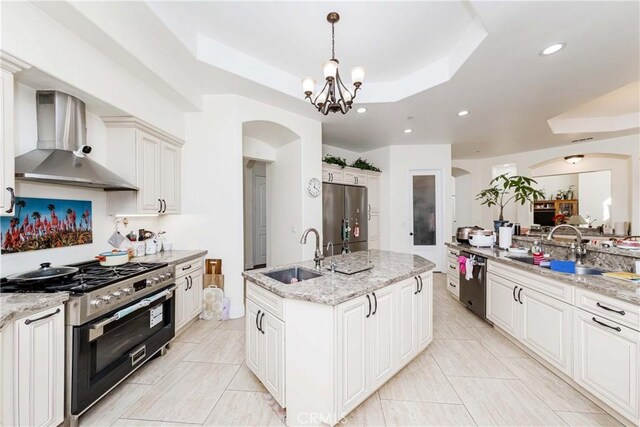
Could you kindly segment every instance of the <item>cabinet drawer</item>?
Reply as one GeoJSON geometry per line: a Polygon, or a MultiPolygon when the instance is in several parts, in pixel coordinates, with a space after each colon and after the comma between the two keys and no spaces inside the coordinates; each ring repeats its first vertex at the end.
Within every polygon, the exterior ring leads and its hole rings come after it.
{"type": "Polygon", "coordinates": [[[611,320],[636,330],[640,330],[640,307],[629,303],[576,287],[576,307],[583,309],[597,315],[611,320]]]}
{"type": "Polygon", "coordinates": [[[250,299],[262,308],[269,312],[274,316],[283,321],[283,298],[280,297],[269,292],[250,282],[247,282],[247,298],[250,299]]]}
{"type": "Polygon", "coordinates": [[[182,263],[176,265],[176,274],[175,272],[176,279],[184,276],[188,274],[193,274],[197,270],[203,268],[203,257],[198,257],[200,258],[195,258],[182,263]]]}
{"type": "Polygon", "coordinates": [[[459,278],[456,277],[455,280],[451,275],[447,275],[447,289],[454,295],[458,298],[459,298],[459,278]]]}
{"type": "Polygon", "coordinates": [[[538,274],[532,273],[501,264],[490,260],[488,263],[488,271],[494,274],[513,281],[517,284],[520,284],[534,290],[573,305],[574,295],[574,287],[570,285],[542,276],[538,274]]]}
{"type": "Polygon", "coordinates": [[[457,260],[455,261],[450,260],[452,259],[448,259],[447,272],[450,275],[458,276],[459,271],[458,268],[458,264],[457,260]]]}
{"type": "Polygon", "coordinates": [[[453,257],[456,259],[458,258],[460,251],[456,249],[448,248],[447,249],[447,256],[452,257],[453,257]]]}

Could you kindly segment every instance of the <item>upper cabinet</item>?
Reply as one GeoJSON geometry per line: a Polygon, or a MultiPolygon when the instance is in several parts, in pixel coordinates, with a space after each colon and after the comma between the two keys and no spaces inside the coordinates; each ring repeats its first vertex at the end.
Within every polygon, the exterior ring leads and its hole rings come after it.
{"type": "Polygon", "coordinates": [[[139,188],[137,192],[130,191],[108,192],[108,214],[167,214],[180,213],[181,174],[181,148],[183,141],[175,138],[133,117],[104,117],[103,119],[107,127],[107,161],[109,168],[139,188]]]}
{"type": "Polygon", "coordinates": [[[30,69],[29,65],[5,53],[0,51],[0,140],[0,216],[14,216],[15,195],[14,154],[15,145],[14,130],[14,74],[24,69],[30,69]]]}

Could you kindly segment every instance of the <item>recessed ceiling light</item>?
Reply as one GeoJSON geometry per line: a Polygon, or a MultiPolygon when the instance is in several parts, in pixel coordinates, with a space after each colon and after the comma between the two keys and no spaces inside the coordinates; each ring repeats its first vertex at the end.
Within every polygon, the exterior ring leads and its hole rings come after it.
{"type": "Polygon", "coordinates": [[[363,107],[358,107],[360,108],[357,108],[356,112],[361,114],[367,112],[367,108],[363,107]]]}
{"type": "Polygon", "coordinates": [[[584,157],[584,155],[570,155],[572,156],[568,156],[564,157],[564,159],[567,163],[574,164],[575,164],[581,161],[584,157]]]}
{"type": "Polygon", "coordinates": [[[565,47],[567,43],[556,43],[547,47],[539,53],[541,54],[539,55],[545,56],[550,55],[559,51],[565,47]]]}
{"type": "Polygon", "coordinates": [[[408,134],[412,132],[412,129],[411,128],[407,128],[406,130],[405,128],[403,132],[406,134],[408,134]]]}
{"type": "Polygon", "coordinates": [[[461,117],[464,116],[468,115],[470,111],[464,110],[461,111],[456,114],[461,117]]]}

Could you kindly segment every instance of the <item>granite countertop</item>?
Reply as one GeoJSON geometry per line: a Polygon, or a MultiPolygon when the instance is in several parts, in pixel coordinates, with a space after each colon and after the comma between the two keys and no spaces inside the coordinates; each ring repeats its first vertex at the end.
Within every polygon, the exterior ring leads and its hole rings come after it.
{"type": "Polygon", "coordinates": [[[69,298],[69,294],[65,292],[58,292],[54,293],[14,293],[0,294],[0,331],[7,324],[19,318],[25,317],[44,310],[65,303],[69,298]]]}
{"type": "Polygon", "coordinates": [[[185,261],[206,255],[209,252],[205,250],[172,250],[170,251],[165,251],[150,255],[146,255],[142,257],[136,257],[131,260],[133,262],[140,262],[159,263],[163,262],[171,264],[178,264],[185,261]]]}
{"type": "Polygon", "coordinates": [[[294,284],[284,284],[261,273],[281,270],[293,266],[299,266],[314,271],[314,261],[306,261],[270,268],[242,272],[243,277],[249,281],[281,297],[301,300],[329,305],[336,305],[382,288],[388,285],[432,270],[436,265],[432,262],[417,255],[375,250],[369,250],[325,258],[321,273],[322,277],[307,280],[294,284]],[[339,264],[365,264],[369,262],[374,265],[371,269],[350,275],[330,272],[327,268],[330,264],[331,260],[335,260],[339,264]]]}
{"type": "Polygon", "coordinates": [[[487,248],[478,248],[470,246],[447,242],[446,246],[486,257],[491,260],[516,268],[534,273],[571,285],[584,288],[594,292],[638,305],[640,305],[640,285],[624,280],[602,276],[578,275],[557,272],[549,269],[527,264],[507,258],[505,256],[517,256],[506,251],[487,248]]]}

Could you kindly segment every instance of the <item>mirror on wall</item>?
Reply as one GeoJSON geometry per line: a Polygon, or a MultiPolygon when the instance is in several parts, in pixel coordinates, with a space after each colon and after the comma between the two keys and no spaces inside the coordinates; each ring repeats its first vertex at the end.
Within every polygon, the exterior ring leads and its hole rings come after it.
{"type": "Polygon", "coordinates": [[[573,216],[573,225],[597,227],[611,222],[612,191],[610,170],[597,171],[533,177],[538,183],[538,187],[545,195],[544,200],[537,201],[534,205],[533,222],[543,226],[554,226],[558,215],[563,215],[568,219],[573,216]]]}

